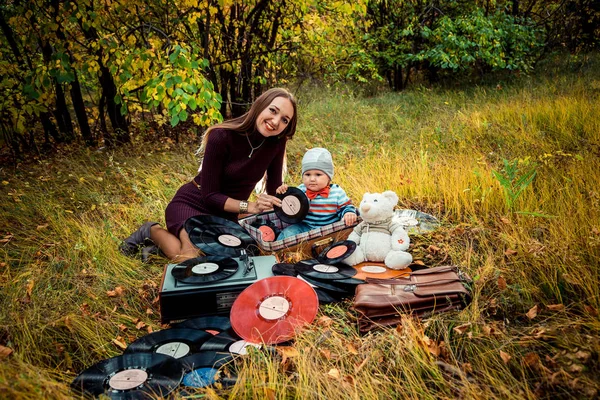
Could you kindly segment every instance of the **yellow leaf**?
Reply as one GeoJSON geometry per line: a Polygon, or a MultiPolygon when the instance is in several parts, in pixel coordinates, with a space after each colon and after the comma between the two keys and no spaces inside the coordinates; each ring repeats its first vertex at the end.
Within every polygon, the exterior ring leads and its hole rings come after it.
{"type": "Polygon", "coordinates": [[[47,222],[46,224],[38,225],[36,229],[38,230],[42,230],[48,227],[49,225],[47,222]]]}
{"type": "Polygon", "coordinates": [[[497,281],[497,282],[499,289],[503,291],[504,290],[507,288],[507,284],[505,278],[501,276],[500,276],[497,281]]]}
{"type": "Polygon", "coordinates": [[[530,309],[526,314],[527,317],[531,320],[535,318],[537,316],[538,310],[539,309],[537,305],[536,305],[530,309]]]}
{"type": "Polygon", "coordinates": [[[560,311],[564,310],[565,306],[562,304],[553,304],[551,305],[547,305],[547,307],[549,310],[556,311],[560,311]]]}
{"type": "Polygon", "coordinates": [[[458,334],[464,334],[467,330],[470,327],[471,323],[467,323],[453,328],[454,331],[458,334]]]}
{"type": "Polygon", "coordinates": [[[299,356],[299,352],[298,351],[295,347],[289,346],[279,346],[281,347],[277,347],[277,351],[281,354],[282,358],[282,363],[284,363],[290,358],[294,358],[299,356]]]}
{"type": "Polygon", "coordinates": [[[504,252],[505,256],[509,257],[517,254],[518,252],[516,250],[512,249],[508,249],[504,252]]]}
{"type": "Polygon", "coordinates": [[[119,348],[122,350],[124,350],[128,347],[121,336],[116,337],[118,338],[112,340],[113,344],[114,344],[119,348]]]}
{"type": "Polygon", "coordinates": [[[13,353],[13,350],[10,348],[0,345],[0,360],[1,360],[9,356],[13,353]]]}
{"type": "Polygon", "coordinates": [[[504,363],[507,364],[511,360],[512,356],[511,356],[505,352],[501,350],[500,351],[500,356],[504,363]]]}
{"type": "Polygon", "coordinates": [[[341,375],[338,369],[334,368],[331,368],[327,374],[330,377],[336,379],[340,379],[341,375]]]}

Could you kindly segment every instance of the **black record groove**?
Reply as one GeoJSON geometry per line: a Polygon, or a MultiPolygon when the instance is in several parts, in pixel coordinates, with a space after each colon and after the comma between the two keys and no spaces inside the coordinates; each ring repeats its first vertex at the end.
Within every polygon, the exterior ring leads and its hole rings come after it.
{"type": "Polygon", "coordinates": [[[206,256],[189,259],[179,264],[173,268],[171,272],[174,278],[181,282],[191,284],[200,284],[217,281],[228,277],[234,274],[238,268],[238,263],[233,259],[229,257],[215,256],[206,256]]]}
{"type": "Polygon", "coordinates": [[[328,304],[341,301],[342,299],[341,297],[336,294],[330,292],[326,290],[319,288],[314,288],[314,289],[317,294],[318,299],[320,304],[328,304]]]}
{"type": "Polygon", "coordinates": [[[309,201],[305,193],[301,190],[295,187],[289,187],[285,193],[276,195],[282,202],[282,207],[274,207],[275,212],[279,219],[290,224],[300,223],[306,216],[309,210],[309,201]]]}
{"type": "Polygon", "coordinates": [[[345,241],[337,242],[324,249],[320,254],[318,258],[322,262],[330,264],[334,264],[339,262],[350,256],[356,249],[356,243],[352,241],[346,240],[345,241]]]}
{"type": "Polygon", "coordinates": [[[272,271],[274,275],[279,276],[283,275],[284,276],[292,276],[294,277],[298,275],[297,271],[295,270],[295,266],[294,264],[284,263],[277,263],[272,266],[272,271]]]}
{"type": "Polygon", "coordinates": [[[350,296],[354,295],[355,290],[355,286],[339,284],[337,280],[329,280],[323,281],[309,277],[310,276],[303,275],[302,278],[310,284],[319,288],[325,289],[329,291],[338,293],[342,296],[350,296]]]}
{"type": "Polygon", "coordinates": [[[194,329],[174,328],[172,329],[167,329],[155,332],[142,337],[130,344],[125,351],[125,353],[155,353],[164,354],[175,358],[179,358],[196,353],[200,350],[202,344],[213,337],[210,333],[194,329]]]}
{"type": "Polygon", "coordinates": [[[195,369],[200,368],[218,368],[234,359],[233,356],[229,353],[218,352],[214,351],[202,351],[202,352],[185,357],[179,360],[183,367],[185,372],[189,372],[195,369]]]}
{"type": "Polygon", "coordinates": [[[185,229],[189,236],[192,243],[206,254],[235,257],[241,255],[241,250],[245,250],[251,255],[255,254],[257,246],[254,240],[239,224],[223,218],[207,215],[200,215],[189,218],[185,223],[185,229]]]}
{"type": "Polygon", "coordinates": [[[73,390],[96,397],[103,394],[114,399],[142,399],[165,398],[180,384],[183,374],[183,367],[179,360],[166,355],[153,353],[138,353],[134,354],[126,354],[102,361],[90,367],[77,376],[71,384],[73,390]]]}
{"type": "Polygon", "coordinates": [[[323,263],[318,260],[312,259],[310,260],[305,260],[301,261],[295,265],[295,269],[302,275],[317,279],[326,280],[335,280],[349,278],[356,275],[357,271],[353,268],[344,264],[335,264],[323,263]]]}
{"type": "Polygon", "coordinates": [[[229,347],[234,343],[240,339],[235,332],[228,330],[228,331],[220,333],[209,339],[202,344],[200,348],[201,351],[218,351],[222,352],[229,351],[229,347]]]}

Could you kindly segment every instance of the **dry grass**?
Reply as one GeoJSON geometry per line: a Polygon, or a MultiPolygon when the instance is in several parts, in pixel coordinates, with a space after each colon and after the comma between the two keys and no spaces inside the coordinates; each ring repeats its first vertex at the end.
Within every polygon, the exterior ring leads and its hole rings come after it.
{"type": "MultiPolygon", "coordinates": [[[[347,303],[322,308],[317,322],[299,336],[293,345],[275,353],[257,352],[235,363],[240,379],[234,388],[199,390],[205,397],[272,398],[593,398],[599,395],[600,311],[599,267],[600,247],[600,76],[596,67],[580,70],[496,85],[450,90],[421,89],[363,99],[341,91],[304,94],[299,136],[290,145],[291,184],[297,183],[300,157],[306,148],[321,145],[333,150],[337,181],[357,203],[365,191],[396,190],[402,205],[432,213],[441,219],[444,227],[431,235],[412,237],[412,254],[429,265],[452,263],[462,265],[475,279],[473,304],[466,310],[419,321],[406,318],[399,327],[358,336],[354,314],[347,303]],[[502,172],[503,160],[516,161],[520,172],[535,167],[536,179],[508,205],[502,185],[492,171],[502,172]]],[[[3,226],[0,238],[0,344],[14,351],[0,363],[0,395],[10,398],[63,398],[71,395],[67,386],[78,372],[98,361],[122,353],[112,340],[128,343],[148,331],[134,327],[139,320],[155,330],[160,329],[156,297],[164,263],[159,258],[146,265],[118,254],[118,241],[144,220],[162,220],[163,209],[180,184],[194,176],[197,165],[192,149],[163,142],[150,151],[137,145],[118,151],[86,152],[65,150],[61,156],[0,170],[3,201],[0,210],[3,226]]]]}

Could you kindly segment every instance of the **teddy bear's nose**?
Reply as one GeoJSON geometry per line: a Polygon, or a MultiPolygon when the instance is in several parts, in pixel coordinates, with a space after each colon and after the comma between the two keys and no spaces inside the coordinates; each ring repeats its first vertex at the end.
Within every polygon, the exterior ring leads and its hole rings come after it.
{"type": "Polygon", "coordinates": [[[367,212],[370,210],[371,206],[370,204],[364,204],[360,207],[362,211],[367,212]]]}

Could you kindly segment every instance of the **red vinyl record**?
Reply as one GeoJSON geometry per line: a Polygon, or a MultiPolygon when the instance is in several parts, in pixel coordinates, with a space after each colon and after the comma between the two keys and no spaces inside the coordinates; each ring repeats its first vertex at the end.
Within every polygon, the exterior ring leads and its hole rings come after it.
{"type": "Polygon", "coordinates": [[[310,324],[316,316],[319,302],[316,292],[308,283],[294,277],[284,276],[276,276],[262,279],[249,286],[236,299],[231,309],[231,323],[234,330],[238,335],[249,342],[271,344],[284,342],[293,338],[297,330],[306,324],[310,324]]]}

